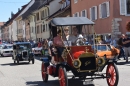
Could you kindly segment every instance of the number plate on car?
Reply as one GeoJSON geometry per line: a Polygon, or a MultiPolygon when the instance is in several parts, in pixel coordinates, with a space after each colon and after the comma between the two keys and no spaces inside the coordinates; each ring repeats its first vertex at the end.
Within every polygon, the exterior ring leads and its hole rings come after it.
{"type": "Polygon", "coordinates": [[[84,80],[83,85],[93,85],[94,84],[93,81],[89,80],[91,81],[85,81],[84,80]]]}

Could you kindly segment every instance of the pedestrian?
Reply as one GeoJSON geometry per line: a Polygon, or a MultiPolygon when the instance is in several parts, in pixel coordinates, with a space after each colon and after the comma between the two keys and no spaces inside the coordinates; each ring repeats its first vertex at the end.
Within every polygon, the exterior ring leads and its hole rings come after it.
{"type": "Polygon", "coordinates": [[[128,55],[130,55],[130,38],[128,38],[127,33],[125,36],[124,34],[122,35],[123,39],[122,42],[124,46],[125,54],[126,58],[126,62],[128,62],[128,55]]]}
{"type": "Polygon", "coordinates": [[[126,59],[123,48],[123,42],[122,44],[123,38],[122,34],[117,42],[117,47],[120,51],[119,55],[118,56],[119,61],[121,57],[125,58],[123,59],[126,60],[125,57],[126,59]]]}

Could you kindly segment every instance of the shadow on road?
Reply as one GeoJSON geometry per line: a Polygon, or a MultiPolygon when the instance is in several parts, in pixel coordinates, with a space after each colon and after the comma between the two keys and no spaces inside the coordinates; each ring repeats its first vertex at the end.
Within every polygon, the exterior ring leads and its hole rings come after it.
{"type": "MultiPolygon", "coordinates": [[[[0,64],[1,66],[17,66],[17,64],[14,64],[14,63],[5,63],[5,64],[0,64]]],[[[21,62],[21,63],[19,63],[19,65],[28,65],[29,63],[28,62],[21,62]]],[[[31,63],[30,64],[31,64],[31,63]]]]}
{"type": "Polygon", "coordinates": [[[115,64],[120,65],[126,65],[130,64],[130,62],[118,62],[115,64]]]}
{"type": "MultiPolygon", "coordinates": [[[[57,80],[50,80],[46,83],[42,81],[34,81],[26,82],[26,85],[29,86],[60,86],[59,83],[59,81],[57,80]]],[[[82,84],[84,83],[83,82],[79,80],[75,80],[69,79],[71,80],[67,80],[69,81],[69,85],[67,86],[86,86],[82,84]]],[[[88,86],[96,86],[93,84],[91,85],[85,85],[88,86]]]]}

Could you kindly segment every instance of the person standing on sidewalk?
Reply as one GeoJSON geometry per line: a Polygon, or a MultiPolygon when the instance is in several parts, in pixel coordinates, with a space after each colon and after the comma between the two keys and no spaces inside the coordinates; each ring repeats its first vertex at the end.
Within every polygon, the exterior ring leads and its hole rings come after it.
{"type": "Polygon", "coordinates": [[[123,34],[123,36],[122,34],[123,38],[122,42],[124,47],[126,59],[126,62],[128,62],[128,57],[130,54],[130,38],[128,38],[128,36],[123,34]]]}
{"type": "Polygon", "coordinates": [[[120,60],[121,57],[123,57],[125,61],[126,59],[125,54],[123,49],[123,45],[122,40],[123,40],[123,36],[121,35],[119,38],[118,42],[117,40],[118,48],[120,51],[118,58],[120,60]]]}

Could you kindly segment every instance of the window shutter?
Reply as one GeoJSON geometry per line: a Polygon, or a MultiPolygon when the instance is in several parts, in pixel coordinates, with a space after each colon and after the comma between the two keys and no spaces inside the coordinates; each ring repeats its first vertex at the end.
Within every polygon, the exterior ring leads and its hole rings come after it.
{"type": "Polygon", "coordinates": [[[91,8],[89,8],[90,12],[90,20],[92,20],[91,8]]]}
{"type": "Polygon", "coordinates": [[[97,6],[93,7],[95,8],[95,21],[97,18],[97,6]]]}
{"type": "Polygon", "coordinates": [[[120,15],[125,15],[126,13],[126,0],[120,0],[120,15]]]}
{"type": "Polygon", "coordinates": [[[106,6],[107,10],[106,8],[107,12],[107,17],[111,16],[110,15],[110,7],[109,2],[110,1],[106,2],[106,6]]]}
{"type": "Polygon", "coordinates": [[[87,10],[85,10],[85,17],[87,17],[87,10]]]}
{"type": "Polygon", "coordinates": [[[79,12],[77,12],[77,17],[79,17],[79,12]]]}
{"type": "Polygon", "coordinates": [[[82,15],[82,11],[81,10],[80,16],[83,17],[82,15]]]}
{"type": "Polygon", "coordinates": [[[102,18],[102,14],[101,3],[99,6],[99,18],[102,18]]]}

